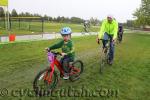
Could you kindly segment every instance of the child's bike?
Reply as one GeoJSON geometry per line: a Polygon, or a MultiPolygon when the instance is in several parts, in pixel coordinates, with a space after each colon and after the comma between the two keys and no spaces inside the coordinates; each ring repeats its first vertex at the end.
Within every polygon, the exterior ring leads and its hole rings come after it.
{"type": "MultiPolygon", "coordinates": [[[[41,96],[48,95],[56,86],[58,82],[58,76],[55,70],[54,69],[55,64],[58,69],[60,73],[60,77],[62,78],[64,74],[64,72],[63,68],[61,64],[57,58],[58,55],[62,55],[58,52],[53,52],[49,51],[47,53],[49,63],[50,61],[50,66],[47,68],[39,72],[36,76],[33,83],[33,88],[36,94],[36,95],[41,96]]],[[[73,62],[70,62],[69,67],[69,80],[71,81],[75,81],[79,79],[80,75],[83,71],[83,62],[79,60],[77,60],[73,62]]]]}

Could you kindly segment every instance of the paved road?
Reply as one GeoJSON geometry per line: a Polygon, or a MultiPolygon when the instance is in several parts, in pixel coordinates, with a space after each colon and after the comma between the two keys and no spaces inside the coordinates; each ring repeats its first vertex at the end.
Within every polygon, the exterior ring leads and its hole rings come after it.
{"type": "MultiPolygon", "coordinates": [[[[16,41],[25,41],[30,40],[30,41],[34,40],[32,41],[37,40],[46,40],[59,38],[62,36],[58,33],[43,33],[45,34],[31,35],[20,35],[16,36],[15,42],[16,41]]],[[[125,30],[125,33],[135,33],[146,34],[150,34],[150,31],[146,31],[134,30],[125,30]]],[[[97,32],[92,32],[88,33],[72,33],[72,35],[73,37],[78,36],[93,35],[97,35],[97,32]]],[[[7,36],[1,36],[0,38],[0,42],[9,42],[9,37],[7,36]]]]}
{"type": "MultiPolygon", "coordinates": [[[[20,35],[16,36],[15,41],[22,41],[31,40],[29,41],[36,40],[46,40],[59,38],[62,36],[58,33],[51,33],[53,34],[49,33],[43,33],[45,34],[31,35],[20,35]]],[[[72,33],[72,35],[73,37],[78,36],[92,35],[96,35],[98,33],[94,32],[89,32],[91,33],[72,33]]],[[[1,36],[0,38],[0,42],[9,42],[9,37],[7,36],[1,36]]]]}

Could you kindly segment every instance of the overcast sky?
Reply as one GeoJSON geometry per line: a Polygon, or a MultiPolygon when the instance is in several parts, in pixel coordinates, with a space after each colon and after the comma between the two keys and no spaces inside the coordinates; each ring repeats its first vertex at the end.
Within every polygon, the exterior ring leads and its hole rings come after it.
{"type": "Polygon", "coordinates": [[[54,17],[61,16],[70,17],[74,16],[79,17],[84,19],[88,19],[92,17],[95,17],[101,20],[107,16],[109,14],[113,15],[119,22],[124,22],[128,19],[133,19],[132,13],[137,9],[135,8],[139,8],[141,1],[142,0],[9,0],[9,10],[16,9],[18,13],[19,12],[23,12],[38,13],[43,15],[47,14],[46,15],[54,17]]]}

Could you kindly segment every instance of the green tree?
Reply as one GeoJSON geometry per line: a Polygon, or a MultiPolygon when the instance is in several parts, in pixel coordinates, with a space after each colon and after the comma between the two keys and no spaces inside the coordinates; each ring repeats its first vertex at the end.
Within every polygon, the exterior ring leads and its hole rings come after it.
{"type": "Polygon", "coordinates": [[[12,18],[13,17],[17,17],[18,15],[16,10],[14,8],[11,13],[12,18]]]}
{"type": "Polygon", "coordinates": [[[5,15],[4,10],[1,6],[0,8],[0,17],[4,17],[5,15]]]}
{"type": "Polygon", "coordinates": [[[90,23],[95,26],[99,24],[101,22],[96,18],[91,17],[90,19],[90,23]]]}
{"type": "Polygon", "coordinates": [[[137,18],[136,23],[136,24],[141,25],[144,27],[146,25],[150,25],[150,0],[141,0],[141,4],[140,8],[136,9],[137,10],[133,13],[133,17],[134,16],[137,18]]]}
{"type": "Polygon", "coordinates": [[[69,23],[70,23],[70,19],[67,17],[65,17],[64,20],[64,22],[69,23]]]}
{"type": "Polygon", "coordinates": [[[22,11],[18,16],[22,17],[25,16],[25,15],[22,11]]]}
{"type": "Polygon", "coordinates": [[[59,15],[56,20],[58,22],[62,21],[61,20],[61,17],[59,15]]]}
{"type": "Polygon", "coordinates": [[[80,18],[76,17],[73,17],[70,19],[72,23],[79,23],[79,24],[84,22],[84,20],[80,18]]]}
{"type": "Polygon", "coordinates": [[[43,17],[39,14],[33,14],[34,17],[43,17]]]}
{"type": "Polygon", "coordinates": [[[43,19],[44,17],[44,20],[48,21],[49,19],[50,18],[46,15],[44,15],[43,19]]]}
{"type": "Polygon", "coordinates": [[[127,20],[127,27],[130,28],[134,26],[134,21],[132,20],[127,20]]]}
{"type": "Polygon", "coordinates": [[[48,17],[49,22],[50,21],[53,21],[53,18],[52,17],[48,17]]]}

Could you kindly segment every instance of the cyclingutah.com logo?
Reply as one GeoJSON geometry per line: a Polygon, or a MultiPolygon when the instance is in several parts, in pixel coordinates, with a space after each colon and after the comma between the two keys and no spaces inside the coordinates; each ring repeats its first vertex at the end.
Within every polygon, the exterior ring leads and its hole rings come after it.
{"type": "Polygon", "coordinates": [[[91,89],[90,87],[90,89],[84,86],[78,87],[79,88],[74,88],[71,86],[63,88],[53,90],[53,91],[46,89],[38,89],[36,93],[35,90],[27,89],[19,89],[9,90],[5,88],[0,89],[0,96],[3,97],[9,96],[18,97],[25,97],[23,96],[34,97],[40,96],[49,97],[118,97],[119,91],[118,89],[108,89],[100,87],[95,88],[97,89],[91,89]]]}

